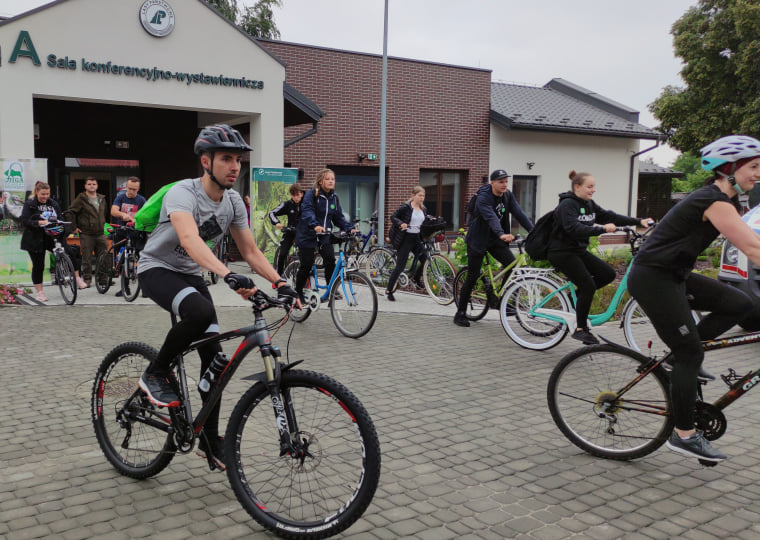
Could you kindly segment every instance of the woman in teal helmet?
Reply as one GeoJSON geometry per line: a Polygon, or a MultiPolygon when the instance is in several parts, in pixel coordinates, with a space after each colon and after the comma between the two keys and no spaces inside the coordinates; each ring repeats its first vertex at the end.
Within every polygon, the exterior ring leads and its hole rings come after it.
{"type": "Polygon", "coordinates": [[[715,378],[700,368],[704,355],[700,341],[717,337],[747,316],[752,308],[752,302],[743,292],[731,286],[692,272],[697,257],[719,234],[723,234],[732,244],[745,253],[754,264],[760,266],[760,237],[740,218],[738,196],[749,191],[760,178],[760,141],[748,136],[732,135],[717,140],[702,148],[702,167],[715,173],[702,188],[697,189],[669,211],[637,254],[628,277],[628,289],[647,314],[660,337],[673,352],[671,383],[671,408],[676,428],[666,444],[670,449],[685,455],[713,462],[720,462],[727,457],[709,444],[700,431],[696,433],[694,419],[698,378],[715,378]],[[696,325],[691,314],[692,309],[710,313],[696,325]]]}

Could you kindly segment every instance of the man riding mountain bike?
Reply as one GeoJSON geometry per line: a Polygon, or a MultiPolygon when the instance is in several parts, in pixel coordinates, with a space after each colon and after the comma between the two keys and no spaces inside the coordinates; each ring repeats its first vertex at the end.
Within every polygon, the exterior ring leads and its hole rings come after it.
{"type": "MultiPolygon", "coordinates": [[[[232,273],[212,252],[229,228],[243,258],[255,272],[274,284],[280,297],[296,298],[295,293],[277,273],[256,245],[248,225],[246,209],[241,196],[232,189],[240,171],[243,153],[253,151],[238,131],[224,124],[203,127],[194,145],[194,152],[199,156],[204,173],[202,177],[180,181],[167,192],[163,199],[158,223],[149,237],[138,263],[138,276],[143,291],[160,306],[178,316],[179,322],[170,329],[156,359],[141,377],[139,386],[156,406],[176,407],[180,402],[172,387],[170,368],[171,361],[194,341],[220,332],[213,301],[202,275],[204,269],[243,285],[236,291],[246,300],[257,291],[253,281],[246,276],[232,273]]],[[[202,437],[198,448],[204,456],[210,450],[218,467],[224,469],[221,439],[217,434],[220,405],[216,405],[204,427],[206,438],[202,437]]],[[[222,348],[217,344],[199,348],[202,376],[222,348]]],[[[208,394],[200,392],[204,402],[208,394]]]]}

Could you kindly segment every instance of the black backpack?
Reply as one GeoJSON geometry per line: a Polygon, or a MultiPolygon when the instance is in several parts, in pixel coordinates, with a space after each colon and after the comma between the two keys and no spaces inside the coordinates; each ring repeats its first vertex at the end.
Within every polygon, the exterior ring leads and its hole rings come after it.
{"type": "Polygon", "coordinates": [[[546,260],[550,241],[554,227],[555,220],[554,216],[555,210],[552,210],[541,217],[527,236],[523,245],[526,252],[534,261],[546,260]]]}

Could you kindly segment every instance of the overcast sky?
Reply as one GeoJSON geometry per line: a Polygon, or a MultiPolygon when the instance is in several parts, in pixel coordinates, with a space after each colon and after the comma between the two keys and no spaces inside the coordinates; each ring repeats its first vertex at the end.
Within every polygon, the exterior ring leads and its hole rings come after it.
{"type": "MultiPolygon", "coordinates": [[[[553,78],[560,77],[640,111],[640,123],[652,128],[658,124],[647,108],[666,85],[682,85],[679,75],[681,61],[673,56],[671,26],[696,0],[484,0],[389,0],[388,55],[492,70],[492,80],[541,86],[553,78]]],[[[275,11],[275,22],[284,41],[378,54],[382,54],[384,0],[282,0],[283,6],[275,11]]],[[[48,0],[0,0],[0,15],[13,15],[44,4],[48,0]]],[[[658,164],[668,166],[678,154],[666,147],[648,153],[658,164]]],[[[238,0],[239,4],[252,5],[255,0],[238,0]]],[[[650,141],[642,141],[642,149],[652,146],[650,141]]]]}

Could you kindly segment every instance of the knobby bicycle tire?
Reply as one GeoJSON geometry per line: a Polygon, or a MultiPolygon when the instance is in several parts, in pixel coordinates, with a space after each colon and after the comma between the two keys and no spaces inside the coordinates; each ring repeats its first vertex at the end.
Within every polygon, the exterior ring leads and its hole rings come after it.
{"type": "Polygon", "coordinates": [[[618,398],[618,392],[640,375],[639,368],[652,360],[635,351],[614,345],[604,344],[584,347],[566,355],[555,367],[549,379],[547,390],[548,406],[555,423],[566,437],[575,445],[594,456],[619,460],[629,460],[645,456],[663,445],[673,428],[673,420],[669,413],[669,382],[660,367],[645,377],[618,398]]]}
{"type": "MultiPolygon", "coordinates": [[[[547,296],[557,290],[561,286],[550,279],[541,276],[516,280],[508,287],[502,298],[500,306],[500,320],[503,328],[512,341],[524,348],[534,350],[547,350],[555,346],[562,341],[568,332],[567,324],[531,314],[531,310],[547,296]]],[[[571,312],[570,301],[563,290],[552,297],[542,308],[559,312],[571,312]]]]}
{"type": "Polygon", "coordinates": [[[452,263],[445,256],[438,254],[432,254],[425,262],[423,268],[423,283],[428,294],[440,305],[450,305],[454,300],[454,282],[456,274],[456,270],[452,263]]]}
{"type": "Polygon", "coordinates": [[[64,301],[68,305],[73,305],[77,298],[78,287],[76,282],[76,278],[74,266],[69,256],[65,253],[59,253],[55,255],[55,274],[59,289],[64,301]]]}
{"type": "Polygon", "coordinates": [[[370,331],[376,321],[378,309],[377,295],[371,280],[363,273],[352,271],[345,271],[333,282],[329,295],[330,310],[332,319],[336,327],[344,336],[354,338],[362,337],[370,331]]]}
{"type": "Polygon", "coordinates": [[[132,252],[128,252],[125,256],[121,274],[121,286],[122,296],[127,302],[131,302],[135,300],[139,294],[140,288],[137,271],[137,268],[139,256],[132,252]]]}
{"type": "MultiPolygon", "coordinates": [[[[465,314],[468,320],[475,321],[479,321],[485,316],[489,309],[487,299],[486,286],[484,280],[484,275],[481,273],[476,282],[470,295],[470,299],[464,307],[465,314]]],[[[468,275],[468,267],[464,267],[457,272],[454,282],[454,300],[459,310],[463,309],[460,305],[461,290],[468,275]]]]}
{"type": "Polygon", "coordinates": [[[176,448],[167,432],[147,424],[142,418],[163,423],[168,426],[170,419],[166,408],[159,408],[152,404],[138,386],[139,379],[150,362],[155,361],[159,352],[147,344],[135,342],[129,342],[117,346],[106,355],[95,376],[91,399],[91,415],[96,438],[106,458],[120,474],[139,479],[151,477],[162,471],[172,461],[176,448]],[[129,406],[124,405],[131,399],[129,406]]]}
{"type": "Polygon", "coordinates": [[[101,294],[105,294],[109,289],[111,285],[113,261],[113,253],[110,251],[106,251],[99,255],[96,261],[94,276],[95,288],[101,294]]]}
{"type": "Polygon", "coordinates": [[[303,457],[282,454],[270,393],[263,383],[254,384],[240,399],[230,416],[224,440],[228,477],[232,488],[243,507],[262,526],[285,538],[323,538],[334,535],[350,527],[363,513],[371,502],[378,484],[381,465],[380,445],[372,420],[363,405],[345,386],[325,375],[305,370],[289,370],[282,374],[278,399],[282,401],[293,437],[306,451],[303,457]]]}
{"type": "MultiPolygon", "coordinates": [[[[296,278],[300,265],[300,261],[294,261],[287,266],[282,276],[295,291],[296,278]]],[[[311,313],[313,305],[303,305],[301,310],[295,309],[290,312],[290,318],[296,322],[303,322],[308,318],[311,313]]],[[[304,288],[305,295],[309,291],[313,277],[310,276],[304,288]]]]}

